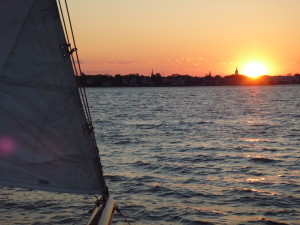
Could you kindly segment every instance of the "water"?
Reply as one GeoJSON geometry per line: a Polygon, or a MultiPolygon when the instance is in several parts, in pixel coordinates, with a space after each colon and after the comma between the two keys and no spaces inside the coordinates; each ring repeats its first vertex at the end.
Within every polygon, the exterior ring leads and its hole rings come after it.
{"type": "MultiPolygon", "coordinates": [[[[108,185],[117,202],[132,224],[287,224],[300,224],[300,90],[300,86],[252,86],[248,87],[187,87],[165,88],[87,88],[95,130],[108,185]]],[[[0,210],[1,224],[72,224],[89,210],[92,197],[84,195],[58,194],[2,187],[0,194],[0,210]]],[[[120,216],[116,216],[115,224],[125,224],[120,216]]]]}

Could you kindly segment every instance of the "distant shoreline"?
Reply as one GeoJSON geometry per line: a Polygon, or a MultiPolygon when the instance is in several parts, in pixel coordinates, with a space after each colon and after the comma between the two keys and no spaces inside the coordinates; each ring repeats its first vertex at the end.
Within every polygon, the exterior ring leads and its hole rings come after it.
{"type": "Polygon", "coordinates": [[[230,75],[222,77],[218,75],[214,76],[208,75],[204,77],[195,77],[188,75],[183,75],[175,74],[170,76],[164,77],[159,74],[154,74],[150,76],[146,76],[137,74],[121,75],[88,75],[82,74],[82,76],[76,78],[85,84],[86,87],[165,87],[188,86],[242,86],[265,85],[287,85],[300,84],[300,74],[297,74],[289,76],[261,76],[257,78],[252,78],[242,75],[230,75]]]}

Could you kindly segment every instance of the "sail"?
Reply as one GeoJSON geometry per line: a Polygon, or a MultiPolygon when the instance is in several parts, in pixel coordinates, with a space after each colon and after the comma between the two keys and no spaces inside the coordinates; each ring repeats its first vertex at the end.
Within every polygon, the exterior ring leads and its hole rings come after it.
{"type": "Polygon", "coordinates": [[[70,58],[66,53],[64,47],[66,42],[56,2],[55,0],[0,0],[0,7],[0,135],[0,184],[34,189],[63,192],[96,194],[104,192],[105,186],[99,157],[91,133],[84,128],[87,123],[78,91],[70,58]]]}

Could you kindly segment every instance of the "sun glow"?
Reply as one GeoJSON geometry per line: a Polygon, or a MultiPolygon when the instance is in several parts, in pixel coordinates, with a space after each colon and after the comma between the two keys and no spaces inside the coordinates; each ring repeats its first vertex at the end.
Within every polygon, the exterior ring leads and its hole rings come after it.
{"type": "Polygon", "coordinates": [[[250,62],[244,65],[243,70],[242,69],[243,74],[249,77],[255,78],[262,75],[266,75],[268,72],[268,71],[267,67],[263,64],[259,62],[250,62]]]}

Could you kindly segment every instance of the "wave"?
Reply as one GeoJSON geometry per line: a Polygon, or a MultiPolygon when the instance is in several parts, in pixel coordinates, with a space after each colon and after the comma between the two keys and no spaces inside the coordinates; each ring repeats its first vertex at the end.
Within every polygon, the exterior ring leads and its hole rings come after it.
{"type": "Polygon", "coordinates": [[[268,158],[258,157],[253,157],[255,158],[251,158],[250,161],[254,162],[263,163],[270,163],[277,162],[277,160],[272,159],[268,158]]]}
{"type": "Polygon", "coordinates": [[[265,212],[265,215],[268,216],[272,216],[287,215],[296,216],[300,216],[300,212],[296,210],[291,209],[291,210],[282,209],[282,210],[271,211],[265,212]]]}
{"type": "Polygon", "coordinates": [[[278,195],[277,193],[273,192],[271,192],[260,190],[248,188],[242,188],[238,189],[234,189],[231,191],[235,194],[236,193],[244,194],[245,193],[256,193],[260,194],[273,195],[278,195]]]}
{"type": "Polygon", "coordinates": [[[272,225],[289,225],[289,224],[282,222],[278,222],[271,219],[265,218],[260,218],[259,220],[253,221],[249,221],[250,223],[257,224],[272,225]]]}
{"type": "Polygon", "coordinates": [[[196,219],[194,220],[185,219],[181,220],[182,224],[197,225],[215,225],[215,223],[207,222],[202,220],[196,219]]]}

